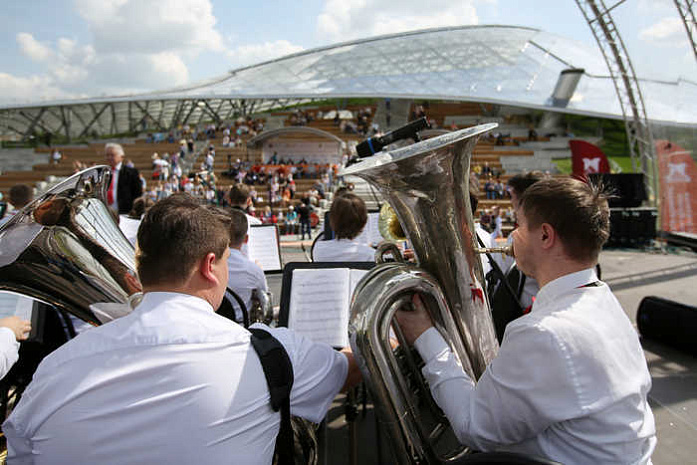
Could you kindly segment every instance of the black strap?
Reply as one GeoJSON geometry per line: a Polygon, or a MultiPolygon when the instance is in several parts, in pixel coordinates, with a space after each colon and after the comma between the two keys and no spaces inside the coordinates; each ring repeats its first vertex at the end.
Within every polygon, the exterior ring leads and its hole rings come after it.
{"type": "Polygon", "coordinates": [[[260,328],[250,328],[251,336],[251,342],[262,364],[270,394],[270,402],[274,411],[281,411],[281,421],[280,430],[276,441],[275,454],[277,458],[277,465],[294,465],[294,446],[290,410],[290,395],[294,378],[292,365],[289,357],[283,345],[267,331],[260,328]]]}

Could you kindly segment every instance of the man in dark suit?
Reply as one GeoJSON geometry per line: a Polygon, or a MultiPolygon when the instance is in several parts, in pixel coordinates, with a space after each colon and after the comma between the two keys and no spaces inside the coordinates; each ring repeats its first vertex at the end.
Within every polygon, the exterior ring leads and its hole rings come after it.
{"type": "Polygon", "coordinates": [[[109,206],[120,214],[126,214],[132,209],[133,201],[142,195],[142,187],[138,170],[127,166],[123,163],[124,153],[123,147],[119,144],[113,143],[107,143],[105,146],[105,156],[107,164],[112,168],[112,180],[107,193],[107,202],[109,206]]]}

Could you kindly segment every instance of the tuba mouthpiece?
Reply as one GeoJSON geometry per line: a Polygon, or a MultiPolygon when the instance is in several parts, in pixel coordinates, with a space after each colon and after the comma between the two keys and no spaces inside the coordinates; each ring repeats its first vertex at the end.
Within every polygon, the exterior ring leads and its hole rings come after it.
{"type": "Polygon", "coordinates": [[[514,248],[512,244],[510,245],[501,247],[481,248],[475,248],[475,252],[480,254],[491,253],[498,253],[509,256],[514,257],[514,248]]]}

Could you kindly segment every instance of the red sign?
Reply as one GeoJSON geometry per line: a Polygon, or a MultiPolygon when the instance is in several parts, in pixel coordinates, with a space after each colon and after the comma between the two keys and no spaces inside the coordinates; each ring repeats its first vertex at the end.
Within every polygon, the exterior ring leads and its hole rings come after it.
{"type": "Polygon", "coordinates": [[[679,146],[668,141],[663,140],[656,142],[660,182],[660,189],[661,229],[665,231],[697,233],[697,165],[691,156],[690,152],[679,146]]]}
{"type": "Polygon", "coordinates": [[[572,154],[572,174],[579,179],[584,179],[588,174],[597,173],[610,173],[610,167],[607,158],[600,148],[590,143],[580,140],[570,140],[569,144],[572,154]]]}

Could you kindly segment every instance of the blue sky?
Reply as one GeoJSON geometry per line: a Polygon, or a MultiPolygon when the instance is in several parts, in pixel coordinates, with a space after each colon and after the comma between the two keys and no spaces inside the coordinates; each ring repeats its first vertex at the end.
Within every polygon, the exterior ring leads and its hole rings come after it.
{"type": "MultiPolygon", "coordinates": [[[[472,24],[509,24],[538,28],[596,46],[590,30],[573,0],[428,0],[311,0],[300,2],[279,1],[161,0],[26,0],[21,2],[4,0],[0,20],[0,102],[22,102],[49,99],[122,94],[163,89],[212,77],[232,69],[303,50],[349,40],[422,28],[472,24]]],[[[628,0],[612,11],[639,75],[648,78],[671,80],[682,78],[697,81],[697,64],[672,0],[628,0]]],[[[606,0],[608,6],[617,2],[606,0]]]]}

